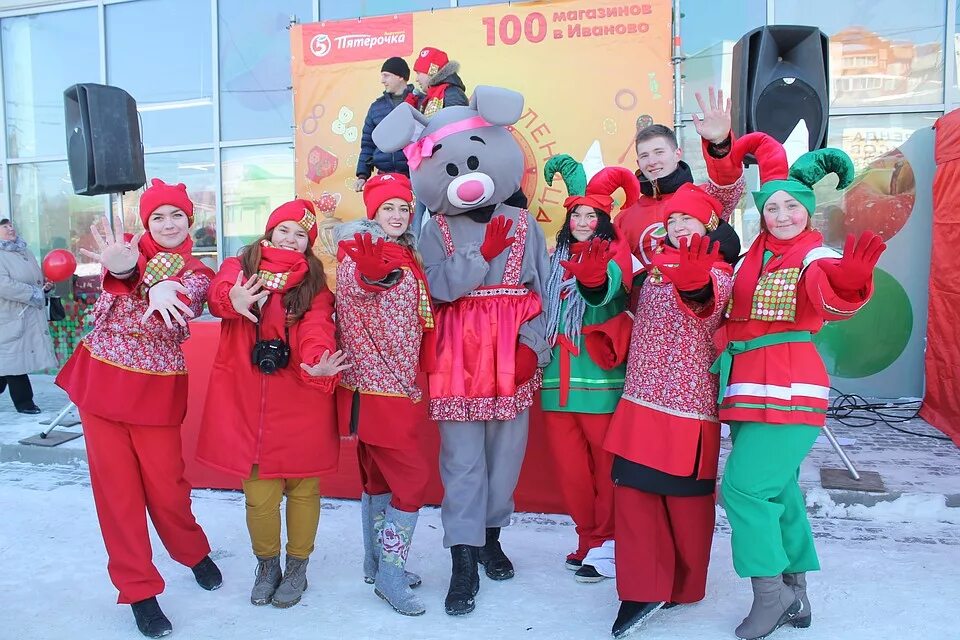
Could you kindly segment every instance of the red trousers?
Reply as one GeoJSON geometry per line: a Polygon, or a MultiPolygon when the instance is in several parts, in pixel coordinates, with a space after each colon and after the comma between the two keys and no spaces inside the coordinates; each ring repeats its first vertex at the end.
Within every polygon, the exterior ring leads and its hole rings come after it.
{"type": "Polygon", "coordinates": [[[691,603],[703,600],[715,520],[715,495],[688,497],[666,496],[644,492],[629,487],[617,486],[615,490],[616,520],[616,574],[618,595],[621,601],[691,603]]]}
{"type": "Polygon", "coordinates": [[[208,541],[191,510],[190,486],[183,478],[184,465],[181,450],[180,426],[141,426],[113,421],[81,411],[92,489],[102,535],[108,556],[108,570],[111,580],[119,591],[118,604],[128,604],[158,595],[164,590],[164,582],[152,561],[152,550],[146,520],[147,511],[164,546],[174,560],[188,567],[195,565],[211,552],[208,541]]]}
{"type": "Polygon", "coordinates": [[[571,555],[581,560],[589,550],[614,537],[614,486],[611,479],[613,455],[603,449],[603,442],[612,414],[593,414],[543,411],[548,444],[558,473],[558,482],[568,511],[575,523],[578,536],[578,550],[571,555]]]}
{"type": "Polygon", "coordinates": [[[401,511],[410,512],[418,511],[424,502],[424,496],[430,477],[429,467],[417,445],[407,449],[395,449],[366,444],[359,440],[357,447],[357,452],[362,486],[365,493],[372,496],[392,493],[391,506],[401,511]]]}

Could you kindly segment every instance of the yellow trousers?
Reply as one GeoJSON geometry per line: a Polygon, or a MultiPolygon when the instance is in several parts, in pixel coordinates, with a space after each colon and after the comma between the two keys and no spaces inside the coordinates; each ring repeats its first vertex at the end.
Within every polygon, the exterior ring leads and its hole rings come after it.
{"type": "Polygon", "coordinates": [[[287,497],[286,511],[287,541],[286,549],[287,555],[300,559],[307,559],[313,551],[320,515],[319,478],[300,478],[286,479],[280,478],[260,479],[258,475],[258,465],[254,465],[250,477],[242,482],[246,503],[246,519],[254,554],[261,558],[278,556],[280,552],[281,538],[280,504],[283,496],[287,497]]]}

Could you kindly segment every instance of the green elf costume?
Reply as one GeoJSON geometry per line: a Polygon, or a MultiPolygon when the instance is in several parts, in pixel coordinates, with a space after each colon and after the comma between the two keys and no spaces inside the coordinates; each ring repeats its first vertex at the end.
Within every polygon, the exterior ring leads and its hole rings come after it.
{"type": "Polygon", "coordinates": [[[872,273],[885,245],[877,235],[867,231],[857,240],[849,235],[842,256],[824,245],[820,233],[811,229],[809,219],[817,206],[812,186],[830,172],[839,177],[838,190],[850,185],[855,171],[850,158],[840,149],[822,149],[802,155],[787,172],[786,154],[780,143],[763,133],[751,133],[737,140],[731,153],[735,163],[751,152],[760,164],[761,188],[752,194],[762,217],[762,231],[735,269],[733,292],[717,341],[723,349],[712,370],[720,375],[719,418],[730,425],[733,446],[725,467],[721,491],[731,529],[734,568],[740,576],[751,578],[754,595],[752,608],[735,633],[744,640],[763,638],[785,623],[807,628],[812,620],[806,590],[806,572],[820,569],[802,493],[797,482],[800,465],[814,444],[825,421],[830,385],[829,376],[811,338],[826,322],[851,318],[869,299],[873,290],[872,273]]]}
{"type": "Polygon", "coordinates": [[[576,579],[581,582],[596,582],[614,576],[612,545],[614,530],[612,467],[613,455],[603,449],[604,436],[623,389],[632,318],[626,311],[633,272],[639,266],[611,223],[612,195],[619,188],[626,194],[624,207],[635,203],[640,193],[639,182],[632,172],[622,167],[607,167],[596,174],[588,183],[582,166],[567,154],[549,158],[543,170],[548,185],[559,171],[570,195],[565,201],[566,218],[558,233],[544,302],[553,357],[544,372],[541,398],[548,443],[557,466],[557,480],[567,508],[576,525],[578,548],[567,556],[566,567],[577,572],[576,579]]]}

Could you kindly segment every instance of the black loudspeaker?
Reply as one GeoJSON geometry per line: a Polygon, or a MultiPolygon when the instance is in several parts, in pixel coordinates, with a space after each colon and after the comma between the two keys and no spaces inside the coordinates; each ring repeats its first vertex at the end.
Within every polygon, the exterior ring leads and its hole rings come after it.
{"type": "Polygon", "coordinates": [[[732,86],[732,116],[734,132],[739,136],[757,131],[766,133],[784,143],[800,121],[804,120],[808,129],[810,150],[825,147],[827,142],[829,111],[829,38],[816,27],[777,25],[763,27],[750,31],[740,39],[733,49],[732,86]]]}
{"type": "Polygon", "coordinates": [[[136,190],[145,184],[145,176],[143,148],[135,100],[125,91],[116,87],[97,84],[76,84],[64,90],[64,100],[67,152],[70,176],[75,193],[81,195],[96,195],[136,190]]]}

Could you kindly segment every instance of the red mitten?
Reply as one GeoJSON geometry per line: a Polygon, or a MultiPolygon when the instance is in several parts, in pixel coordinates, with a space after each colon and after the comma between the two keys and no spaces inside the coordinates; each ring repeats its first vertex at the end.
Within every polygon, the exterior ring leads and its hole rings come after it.
{"type": "Polygon", "coordinates": [[[379,239],[375,244],[370,233],[358,233],[354,235],[355,246],[351,247],[346,245],[342,246],[343,250],[353,259],[360,274],[370,281],[375,282],[382,280],[393,271],[399,268],[402,263],[398,260],[388,261],[383,258],[383,238],[379,239]]]}
{"type": "Polygon", "coordinates": [[[588,288],[597,288],[605,283],[607,276],[607,265],[615,253],[610,248],[610,241],[595,238],[589,242],[577,243],[571,246],[571,260],[559,262],[560,264],[576,278],[579,283],[588,288]]]}
{"type": "Polygon", "coordinates": [[[836,289],[846,291],[857,291],[867,286],[872,278],[874,269],[881,255],[886,248],[885,244],[879,236],[870,231],[865,231],[857,241],[851,233],[847,236],[842,257],[839,261],[829,260],[817,261],[830,283],[836,289]]]}
{"type": "Polygon", "coordinates": [[[506,237],[513,225],[513,221],[501,215],[494,218],[488,223],[486,227],[484,239],[479,251],[487,262],[491,261],[514,243],[515,237],[506,237]]]}
{"type": "Polygon", "coordinates": [[[628,313],[624,311],[602,323],[583,327],[584,344],[589,356],[597,365],[606,370],[612,369],[626,361],[633,327],[633,317],[628,313]]]}
{"type": "Polygon", "coordinates": [[[695,234],[688,245],[685,237],[681,238],[679,250],[679,264],[675,267],[657,265],[663,275],[672,282],[678,291],[698,291],[711,282],[711,268],[720,258],[719,243],[715,242],[711,246],[711,241],[708,237],[695,234]]]}
{"type": "Polygon", "coordinates": [[[534,375],[538,366],[538,358],[535,352],[530,348],[523,344],[519,344],[516,351],[515,360],[515,382],[517,386],[530,380],[534,375]]]}

